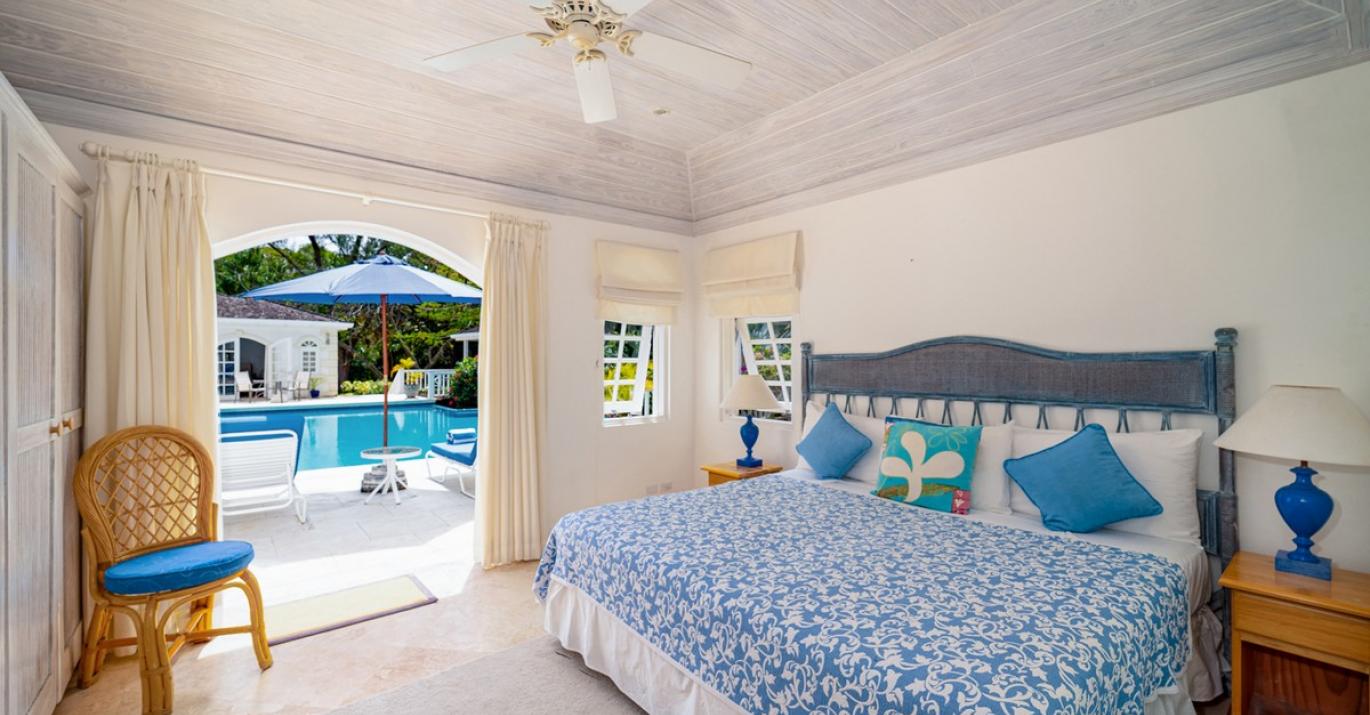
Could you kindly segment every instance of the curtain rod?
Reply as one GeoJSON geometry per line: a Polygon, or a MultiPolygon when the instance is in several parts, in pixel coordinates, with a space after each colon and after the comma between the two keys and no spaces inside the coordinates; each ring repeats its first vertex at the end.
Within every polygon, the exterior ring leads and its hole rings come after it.
{"type": "MultiPolygon", "coordinates": [[[[489,214],[374,195],[257,175],[204,167],[199,169],[204,174],[214,176],[356,199],[366,206],[377,203],[424,210],[486,220],[489,214]]],[[[133,163],[141,152],[131,150],[117,151],[107,146],[86,140],[79,145],[81,152],[93,158],[105,158],[133,163]]],[[[157,165],[169,167],[175,163],[160,158],[157,165]]]]}

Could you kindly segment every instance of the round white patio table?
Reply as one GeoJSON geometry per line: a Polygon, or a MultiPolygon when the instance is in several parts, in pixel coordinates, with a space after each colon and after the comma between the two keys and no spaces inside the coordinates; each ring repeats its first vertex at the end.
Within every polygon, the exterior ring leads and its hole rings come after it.
{"type": "Polygon", "coordinates": [[[402,502],[399,491],[397,460],[416,457],[422,455],[422,449],[408,446],[390,446],[363,450],[359,454],[363,459],[383,461],[385,466],[385,476],[381,483],[369,493],[363,504],[368,504],[378,493],[382,494],[388,490],[393,496],[396,506],[402,502]]]}

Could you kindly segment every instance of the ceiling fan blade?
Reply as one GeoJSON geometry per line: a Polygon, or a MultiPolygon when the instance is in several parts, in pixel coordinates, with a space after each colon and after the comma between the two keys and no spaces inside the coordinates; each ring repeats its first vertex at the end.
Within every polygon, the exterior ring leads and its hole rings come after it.
{"type": "Polygon", "coordinates": [[[426,66],[442,71],[453,71],[510,55],[525,49],[538,46],[538,41],[524,33],[488,41],[428,58],[422,61],[426,66]]]}
{"type": "Polygon", "coordinates": [[[585,123],[597,123],[616,119],[617,115],[608,62],[602,58],[574,61],[574,69],[585,123]]]}
{"type": "Polygon", "coordinates": [[[652,2],[654,0],[608,0],[606,4],[615,12],[625,16],[630,15],[640,10],[652,2]]]}
{"type": "Polygon", "coordinates": [[[744,81],[751,69],[751,63],[717,52],[667,37],[647,32],[642,32],[632,39],[629,49],[625,54],[701,81],[728,89],[736,89],[744,81]]]}

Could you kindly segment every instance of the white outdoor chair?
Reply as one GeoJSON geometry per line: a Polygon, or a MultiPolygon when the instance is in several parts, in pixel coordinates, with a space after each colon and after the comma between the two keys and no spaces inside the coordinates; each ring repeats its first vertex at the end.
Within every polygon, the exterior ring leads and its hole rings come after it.
{"type": "Polygon", "coordinates": [[[222,498],[221,511],[226,516],[254,513],[293,507],[299,521],[305,524],[307,517],[307,499],[298,490],[294,482],[298,447],[298,436],[293,430],[275,429],[251,432],[234,432],[221,435],[219,449],[222,498]]]}
{"type": "Polygon", "coordinates": [[[425,457],[425,463],[431,480],[442,483],[450,473],[456,473],[460,493],[474,500],[474,494],[467,489],[465,480],[468,476],[474,478],[476,474],[475,465],[477,450],[476,430],[467,428],[449,430],[447,441],[432,443],[425,457]],[[437,461],[442,469],[440,474],[434,475],[433,461],[437,461]]]}
{"type": "Polygon", "coordinates": [[[264,380],[253,381],[248,371],[241,371],[236,373],[235,378],[235,398],[240,399],[242,394],[246,393],[250,402],[255,395],[266,399],[266,388],[264,380]]]}
{"type": "Polygon", "coordinates": [[[299,400],[309,395],[311,374],[307,371],[300,371],[296,374],[293,386],[294,399],[299,400]]]}

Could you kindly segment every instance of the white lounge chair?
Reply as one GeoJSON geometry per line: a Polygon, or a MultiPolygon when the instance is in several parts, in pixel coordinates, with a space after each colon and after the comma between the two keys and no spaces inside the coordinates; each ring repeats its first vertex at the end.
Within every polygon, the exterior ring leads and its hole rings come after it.
{"type": "Polygon", "coordinates": [[[266,388],[264,380],[253,380],[248,371],[241,371],[236,373],[235,378],[235,399],[240,399],[245,392],[250,402],[254,396],[259,396],[264,399],[266,398],[266,388]]]}
{"type": "Polygon", "coordinates": [[[296,375],[293,385],[294,399],[299,400],[303,399],[308,396],[310,389],[311,372],[305,371],[299,371],[296,375]]]}
{"type": "Polygon", "coordinates": [[[307,516],[307,501],[294,484],[299,441],[297,434],[289,429],[269,429],[260,431],[224,433],[220,436],[219,457],[222,495],[221,510],[225,516],[240,515],[293,507],[299,522],[305,523],[307,516]]]}
{"type": "Polygon", "coordinates": [[[449,473],[455,473],[458,479],[458,487],[461,494],[474,499],[474,494],[467,489],[465,481],[466,476],[474,478],[476,474],[475,467],[477,452],[477,438],[475,429],[463,428],[449,430],[447,441],[432,443],[425,457],[425,461],[430,479],[440,483],[444,482],[449,473]],[[433,461],[438,462],[442,469],[441,474],[434,476],[433,461]]]}

